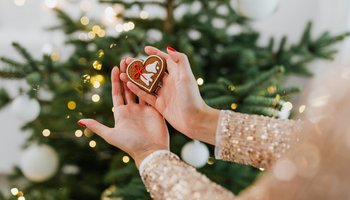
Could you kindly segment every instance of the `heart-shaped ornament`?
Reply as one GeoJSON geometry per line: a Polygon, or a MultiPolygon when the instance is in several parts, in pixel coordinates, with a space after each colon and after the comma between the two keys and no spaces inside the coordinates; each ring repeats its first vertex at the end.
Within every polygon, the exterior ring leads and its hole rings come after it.
{"type": "Polygon", "coordinates": [[[162,79],[164,75],[166,68],[166,64],[165,60],[160,57],[156,55],[151,55],[144,61],[137,59],[133,61],[129,64],[127,68],[126,73],[130,81],[134,83],[142,89],[150,93],[154,93],[157,88],[159,83],[162,79]]]}

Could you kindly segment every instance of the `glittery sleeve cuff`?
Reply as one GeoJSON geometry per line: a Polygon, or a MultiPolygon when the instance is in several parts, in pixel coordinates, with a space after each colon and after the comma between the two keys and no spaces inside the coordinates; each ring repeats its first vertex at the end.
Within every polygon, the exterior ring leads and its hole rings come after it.
{"type": "Polygon", "coordinates": [[[178,156],[168,151],[156,151],[143,160],[140,166],[140,174],[145,185],[152,198],[156,200],[165,200],[169,199],[174,200],[181,200],[185,199],[192,200],[228,200],[234,199],[234,195],[222,187],[212,182],[206,177],[198,172],[192,167],[180,160],[178,156]]]}
{"type": "Polygon", "coordinates": [[[242,114],[231,111],[221,111],[217,129],[216,137],[215,158],[245,164],[260,168],[268,168],[294,143],[298,140],[298,133],[302,123],[299,121],[275,119],[263,116],[242,114]]]}

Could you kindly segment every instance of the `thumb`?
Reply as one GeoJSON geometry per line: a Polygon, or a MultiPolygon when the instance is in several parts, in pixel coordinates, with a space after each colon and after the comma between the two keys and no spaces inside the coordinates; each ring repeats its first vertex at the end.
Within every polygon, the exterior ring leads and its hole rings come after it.
{"type": "Polygon", "coordinates": [[[110,132],[110,128],[102,124],[95,120],[91,119],[82,119],[78,121],[77,124],[83,127],[86,127],[101,137],[105,140],[107,140],[108,136],[110,132]]]}

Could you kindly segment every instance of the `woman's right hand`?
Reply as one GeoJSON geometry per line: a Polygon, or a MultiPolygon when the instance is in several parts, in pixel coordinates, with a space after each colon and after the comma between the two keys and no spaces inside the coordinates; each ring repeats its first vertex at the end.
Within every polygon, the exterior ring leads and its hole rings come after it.
{"type": "MultiPolygon", "coordinates": [[[[162,88],[159,89],[156,96],[148,93],[142,90],[128,79],[125,73],[121,73],[121,80],[127,83],[127,87],[140,98],[157,109],[172,126],[189,137],[198,140],[215,145],[215,134],[219,115],[219,111],[207,106],[201,96],[194,76],[192,72],[188,58],[185,54],[178,52],[171,48],[167,48],[167,53],[161,51],[155,47],[147,46],[144,51],[149,55],[157,55],[166,59],[168,74],[164,75],[162,88]]],[[[127,65],[134,59],[129,57],[126,61],[127,65]]]]}

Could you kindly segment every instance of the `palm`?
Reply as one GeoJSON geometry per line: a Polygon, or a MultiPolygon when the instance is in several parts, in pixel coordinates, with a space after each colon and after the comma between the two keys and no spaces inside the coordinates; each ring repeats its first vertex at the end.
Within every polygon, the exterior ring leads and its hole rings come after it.
{"type": "Polygon", "coordinates": [[[149,138],[158,138],[151,140],[155,143],[161,143],[168,140],[168,134],[163,134],[167,132],[167,128],[164,120],[160,114],[153,108],[145,105],[135,104],[131,105],[124,105],[120,106],[114,114],[115,118],[115,127],[112,129],[115,134],[111,134],[111,138],[109,139],[111,143],[121,143],[118,141],[128,141],[128,143],[124,143],[120,144],[120,148],[128,148],[124,146],[131,145],[141,147],[140,149],[144,149],[145,141],[149,138]]]}

